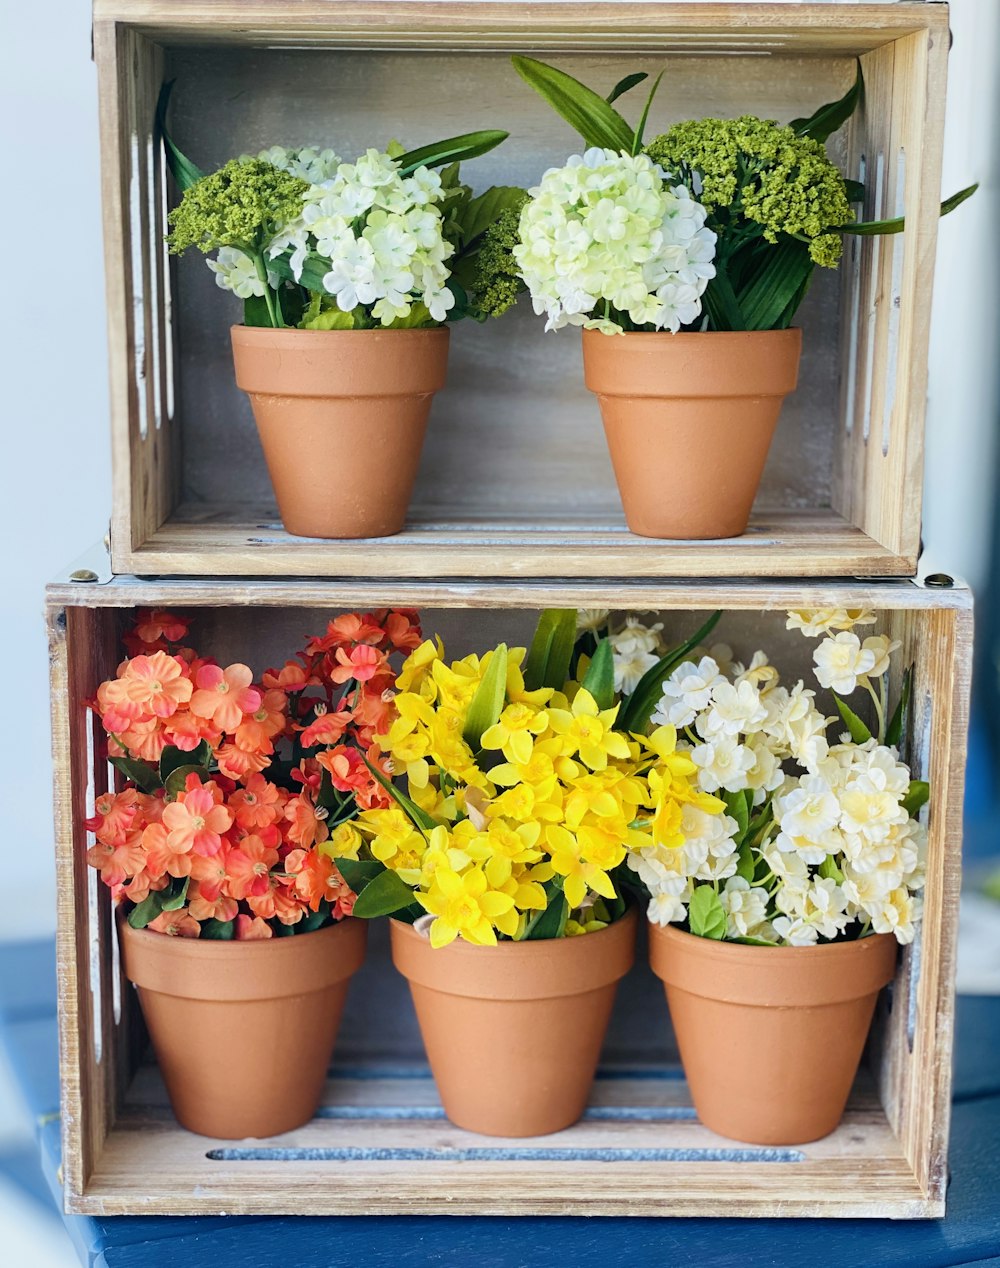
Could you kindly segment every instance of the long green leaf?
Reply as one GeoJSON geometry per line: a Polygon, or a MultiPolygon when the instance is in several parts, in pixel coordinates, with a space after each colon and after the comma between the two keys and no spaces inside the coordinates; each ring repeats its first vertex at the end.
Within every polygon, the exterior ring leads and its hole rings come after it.
{"type": "Polygon", "coordinates": [[[575,609],[548,609],[541,613],[525,663],[524,676],[526,687],[531,691],[546,687],[561,691],[567,683],[576,634],[577,615],[575,609]]]}
{"type": "Polygon", "coordinates": [[[500,643],[494,651],[488,666],[469,707],[463,732],[463,738],[475,754],[480,748],[483,733],[497,721],[503,709],[506,696],[506,685],[508,665],[508,650],[506,644],[500,643]]]}
{"type": "Polygon", "coordinates": [[[886,745],[899,748],[901,744],[903,735],[906,725],[912,688],[912,667],[908,667],[905,671],[903,677],[900,698],[887,727],[885,741],[886,745]]]}
{"type": "Polygon", "coordinates": [[[606,100],[571,76],[544,63],[528,57],[514,55],[512,62],[519,75],[536,91],[577,131],[587,146],[595,146],[617,152],[631,153],[634,133],[625,120],[606,100]]]}
{"type": "Polygon", "coordinates": [[[614,672],[613,649],[609,639],[602,639],[597,645],[596,649],[581,683],[582,687],[588,690],[601,710],[610,709],[614,702],[614,672]]]}
{"type": "Polygon", "coordinates": [[[844,96],[836,101],[820,107],[810,117],[793,119],[789,125],[797,135],[804,136],[823,143],[849,119],[864,98],[864,84],[860,60],[858,61],[855,82],[844,96]]]}
{"type": "Polygon", "coordinates": [[[611,104],[625,93],[648,78],[648,73],[644,72],[635,72],[626,76],[617,83],[605,99],[609,105],[611,104]]]}
{"type": "Polygon", "coordinates": [[[384,776],[367,758],[363,758],[368,769],[378,783],[397,803],[405,812],[421,833],[433,830],[438,824],[428,813],[423,810],[399,788],[384,776]]]}
{"type": "Polygon", "coordinates": [[[167,165],[178,187],[182,193],[203,177],[204,173],[176,147],[166,128],[165,118],[174,80],[163,84],[159,94],[155,117],[155,126],[162,140],[167,165]]]}
{"type": "Polygon", "coordinates": [[[717,259],[715,276],[708,282],[703,298],[703,305],[708,315],[711,329],[719,331],[741,331],[747,329],[743,313],[730,280],[725,262],[717,259]]]}
{"type": "Polygon", "coordinates": [[[864,201],[865,193],[865,186],[859,181],[848,179],[844,179],[845,193],[849,203],[859,203],[864,201]]]}
{"type": "Polygon", "coordinates": [[[763,266],[750,284],[740,293],[739,302],[747,331],[777,329],[791,303],[811,277],[815,265],[810,257],[807,244],[789,237],[784,237],[765,254],[763,266]]]}
{"type": "Polygon", "coordinates": [[[636,156],[642,149],[644,133],[652,103],[665,72],[661,71],[657,76],[648,95],[638,124],[633,135],[631,153],[636,156]]]}
{"type": "Polygon", "coordinates": [[[850,708],[837,694],[833,693],[838,710],[847,728],[853,742],[857,744],[862,744],[873,738],[870,729],[850,708]]]}
{"type": "Polygon", "coordinates": [[[699,646],[715,627],[723,614],[717,610],[694,635],[667,654],[646,672],[627,701],[624,701],[615,725],[618,730],[626,732],[639,732],[647,726],[651,715],[662,694],[663,683],[676,666],[684,661],[693,649],[699,646]]]}
{"type": "Polygon", "coordinates": [[[368,884],[358,897],[353,908],[353,915],[363,919],[369,919],[393,914],[412,905],[414,898],[414,890],[392,869],[385,869],[368,884]]]}
{"type": "Polygon", "coordinates": [[[401,176],[409,176],[421,166],[431,168],[449,163],[465,161],[485,154],[503,142],[509,136],[508,132],[500,130],[482,130],[464,134],[438,141],[404,153],[398,159],[401,176]]]}
{"type": "MultiPolygon", "coordinates": [[[[850,223],[832,228],[831,232],[864,236],[892,235],[901,232],[905,229],[905,216],[886,220],[850,223]]],[[[945,216],[954,210],[974,194],[979,187],[977,182],[950,196],[941,204],[940,215],[945,216]]]]}

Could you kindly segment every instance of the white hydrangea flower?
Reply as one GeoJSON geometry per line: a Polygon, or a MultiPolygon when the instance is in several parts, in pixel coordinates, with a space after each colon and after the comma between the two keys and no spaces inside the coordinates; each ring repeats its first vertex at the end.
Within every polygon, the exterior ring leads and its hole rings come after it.
{"type": "Polygon", "coordinates": [[[676,331],[701,315],[701,298],[708,280],[714,276],[715,233],[705,227],[706,211],[682,184],[671,188],[668,175],[645,155],[630,156],[595,147],[568,159],[565,167],[548,169],[521,212],[518,244],[512,253],[532,298],[535,313],[547,315],[546,331],[572,324],[619,332],[621,327],[600,310],[602,300],[637,325],[676,331]]]}
{"type": "Polygon", "coordinates": [[[834,631],[852,631],[856,626],[873,625],[877,617],[873,611],[863,608],[851,609],[829,608],[812,610],[794,610],[787,613],[786,628],[790,630],[799,629],[807,637],[814,637],[834,631]]]}
{"type": "Polygon", "coordinates": [[[856,689],[859,679],[865,679],[873,672],[877,659],[875,650],[863,646],[857,635],[849,631],[842,631],[833,637],[824,639],[814,651],[815,673],[820,685],[843,696],[851,694],[856,689]]]}
{"type": "Polygon", "coordinates": [[[743,877],[734,876],[729,878],[719,896],[727,918],[726,936],[730,938],[757,936],[757,930],[765,922],[768,903],[768,892],[765,888],[754,887],[743,877]]]}
{"type": "Polygon", "coordinates": [[[648,627],[633,617],[628,617],[623,630],[608,635],[613,657],[615,690],[627,694],[633,691],[643,676],[658,660],[658,650],[661,646],[660,632],[663,628],[661,622],[648,627]]]}
{"type": "Polygon", "coordinates": [[[333,179],[342,161],[332,149],[309,146],[297,148],[288,148],[280,146],[273,146],[258,153],[258,158],[292,174],[312,185],[319,185],[333,179]]]}
{"type": "Polygon", "coordinates": [[[716,661],[710,656],[704,656],[697,664],[687,661],[678,666],[663,683],[662,696],[652,715],[652,722],[656,725],[673,725],[681,729],[691,724],[699,713],[710,703],[713,688],[724,681],[716,661]]]}
{"type": "Polygon", "coordinates": [[[215,260],[207,260],[208,266],[215,275],[217,284],[220,288],[234,292],[241,299],[264,296],[265,284],[258,275],[254,262],[248,255],[234,247],[221,247],[215,260]]]}

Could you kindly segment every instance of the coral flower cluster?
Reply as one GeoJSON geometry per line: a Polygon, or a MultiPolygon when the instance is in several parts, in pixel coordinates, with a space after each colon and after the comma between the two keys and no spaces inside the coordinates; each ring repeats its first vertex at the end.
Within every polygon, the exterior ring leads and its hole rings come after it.
{"type": "MultiPolygon", "coordinates": [[[[631,852],[648,846],[673,850],[683,844],[688,816],[707,820],[723,808],[720,799],[698,788],[694,761],[677,752],[674,727],[659,727],[650,736],[633,736],[619,729],[620,698],[603,707],[580,681],[529,689],[522,671],[525,649],[504,646],[446,664],[440,643],[425,642],[407,659],[398,678],[397,718],[378,741],[408,782],[410,803],[363,813],[356,824],[369,843],[370,855],[411,888],[410,902],[429,916],[431,944],[442,947],[458,937],[475,944],[582,933],[603,927],[624,912],[624,897],[615,874],[631,852]],[[483,703],[493,699],[484,717],[483,703]]],[[[576,673],[588,668],[582,657],[576,673]]]]}
{"type": "Polygon", "coordinates": [[[189,621],[172,613],[144,611],[124,639],[129,654],[114,678],[100,684],[93,705],[107,734],[109,759],[125,777],[124,787],[99,795],[87,826],[96,839],[87,856],[117,899],[131,902],[130,922],[172,935],[249,938],[317,928],[350,912],[355,897],[332,860],[356,852],[360,839],[350,822],[360,811],[390,804],[380,781],[386,764],[374,736],[394,722],[392,655],[420,644],[420,630],[414,612],[386,611],[337,617],[293,659],[264,673],[258,683],[245,664],[220,665],[185,646],[189,621]]]}

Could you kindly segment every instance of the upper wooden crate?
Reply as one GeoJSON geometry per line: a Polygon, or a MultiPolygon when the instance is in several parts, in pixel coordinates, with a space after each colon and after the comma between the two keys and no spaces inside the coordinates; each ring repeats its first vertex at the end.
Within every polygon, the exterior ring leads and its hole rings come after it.
{"type": "Polygon", "coordinates": [[[89,585],[63,581],[49,589],[55,777],[63,1165],[68,1210],[98,1214],[384,1214],[938,1217],[945,1212],[962,795],[971,639],[969,592],[923,590],[913,583],[505,582],[141,580],[121,577],[89,585]],[[179,608],[197,617],[192,636],[206,652],[263,667],[277,662],[338,611],[396,604],[420,607],[426,633],[441,632],[450,656],[529,638],[539,607],[616,607],[658,610],[671,643],[687,636],[718,606],[726,611],[717,633],[743,658],[764,645],[790,680],[807,675],[814,643],[784,628],[788,608],[873,606],[881,629],[903,642],[898,665],[914,665],[907,758],[916,776],[931,781],[924,917],[916,941],[902,951],[895,983],[883,996],[865,1065],[840,1128],[824,1140],[789,1149],[742,1147],[715,1135],[697,1121],[677,1059],[662,991],[640,950],[635,970],[623,981],[589,1110],[580,1124],[551,1136],[516,1142],[484,1138],[447,1124],[434,1094],[405,984],[389,963],[384,926],[373,929],[367,962],[354,983],[323,1105],[312,1122],[277,1139],[219,1142],[185,1132],[171,1116],[155,1066],[148,1060],[134,994],[120,975],[108,894],[86,862],[86,818],[110,779],[95,720],[84,704],[121,661],[121,635],[135,606],[179,608]]]}
{"type": "Polygon", "coordinates": [[[564,4],[325,0],[96,0],[94,36],[100,86],[114,470],[111,546],[114,571],[144,575],[537,576],[912,576],[919,556],[926,362],[939,195],[948,29],[947,7],[936,4],[564,4]],[[647,134],[681,118],[750,112],[787,122],[844,93],[862,60],[867,102],[828,145],[843,172],[867,185],[864,219],[906,214],[905,236],[848,240],[840,271],[819,270],[800,318],[806,336],[799,389],[786,404],[747,535],[722,542],[687,543],[642,539],[626,531],[595,401],[583,387],[578,331],[546,335],[527,303],[496,324],[461,323],[454,329],[448,387],[436,400],[408,525],[396,538],[345,543],[293,538],[280,525],[247,400],[234,384],[227,328],[241,317],[237,301],[219,292],[198,253],[169,262],[162,243],[165,211],[172,199],[153,125],[159,86],[174,79],[170,127],[181,149],[205,169],[272,143],[328,143],[347,156],[397,135],[411,145],[474,128],[504,127],[511,139],[463,170],[473,185],[534,183],[544,169],[582,146],[573,132],[513,73],[511,52],[538,54],[600,88],[638,67],[667,70],[647,134]]]}

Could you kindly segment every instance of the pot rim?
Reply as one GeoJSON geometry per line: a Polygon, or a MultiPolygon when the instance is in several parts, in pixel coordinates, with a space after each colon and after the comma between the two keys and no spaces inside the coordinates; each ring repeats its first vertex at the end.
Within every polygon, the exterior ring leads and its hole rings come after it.
{"type": "Polygon", "coordinates": [[[814,960],[828,959],[832,960],[843,955],[846,949],[854,948],[861,944],[876,944],[882,939],[895,939],[893,934],[870,934],[862,938],[846,939],[808,946],[775,945],[761,946],[741,943],[731,940],[705,938],[682,929],[673,924],[659,925],[647,919],[647,924],[661,936],[688,940],[699,945],[706,955],[716,955],[720,958],[736,957],[744,961],[755,960],[760,963],[773,958],[775,953],[809,953],[814,960]]]}
{"type": "Polygon", "coordinates": [[[593,340],[604,338],[614,340],[622,338],[637,340],[643,339],[676,342],[684,342],[697,341],[701,344],[707,340],[719,341],[725,339],[734,342],[749,339],[757,340],[761,338],[786,340],[791,336],[795,340],[800,340],[802,336],[802,328],[797,325],[781,329],[742,331],[679,331],[675,333],[666,330],[654,331],[623,331],[617,334],[609,334],[594,328],[582,328],[583,339],[593,340]]]}
{"type": "Polygon", "coordinates": [[[247,326],[241,323],[235,323],[229,328],[233,337],[251,341],[262,341],[266,339],[293,339],[304,342],[304,337],[320,338],[325,341],[332,337],[350,338],[358,336],[393,337],[450,337],[450,326],[443,324],[438,326],[412,329],[389,329],[380,327],[356,330],[316,330],[285,326],[286,327],[247,326]]]}

